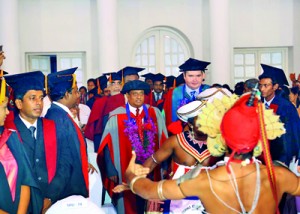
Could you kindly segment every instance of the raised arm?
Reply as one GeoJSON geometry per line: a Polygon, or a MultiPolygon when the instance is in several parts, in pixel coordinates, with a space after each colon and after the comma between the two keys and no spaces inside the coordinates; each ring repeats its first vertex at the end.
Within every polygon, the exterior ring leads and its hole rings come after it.
{"type": "Polygon", "coordinates": [[[148,179],[143,176],[136,176],[134,173],[136,166],[135,162],[136,156],[135,152],[134,151],[128,167],[125,174],[127,181],[130,185],[130,189],[131,189],[133,193],[137,194],[146,199],[159,199],[163,200],[170,199],[180,199],[185,198],[176,182],[176,180],[163,180],[158,182],[154,182],[149,179],[148,179]]]}
{"type": "Polygon", "coordinates": [[[150,171],[152,171],[157,165],[162,163],[162,162],[167,160],[173,153],[174,149],[174,146],[177,140],[176,136],[174,135],[170,137],[169,137],[155,153],[144,162],[143,166],[146,167],[150,168],[150,171]]]}

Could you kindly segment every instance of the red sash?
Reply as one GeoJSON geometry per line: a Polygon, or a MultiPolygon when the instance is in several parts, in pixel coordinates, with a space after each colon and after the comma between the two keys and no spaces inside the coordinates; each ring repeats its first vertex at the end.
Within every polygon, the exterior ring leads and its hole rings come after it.
{"type": "Polygon", "coordinates": [[[54,177],[56,173],[57,159],[57,150],[56,131],[56,127],[54,121],[46,119],[47,118],[42,118],[43,123],[44,143],[45,153],[46,163],[48,174],[48,183],[50,183],[54,177]]]}
{"type": "Polygon", "coordinates": [[[88,161],[86,147],[85,140],[81,131],[77,124],[75,122],[70,115],[68,115],[74,126],[76,130],[77,135],[80,143],[80,150],[82,165],[82,171],[86,186],[87,191],[89,189],[88,172],[88,161]]]}
{"type": "MultiPolygon", "coordinates": [[[[54,121],[48,119],[42,118],[43,126],[43,130],[44,144],[45,154],[46,164],[48,175],[48,183],[50,183],[54,177],[56,173],[57,159],[57,152],[56,131],[56,127],[54,121]]],[[[22,139],[19,133],[15,124],[11,119],[8,124],[7,122],[6,127],[17,131],[19,139],[23,143],[22,139]]]]}

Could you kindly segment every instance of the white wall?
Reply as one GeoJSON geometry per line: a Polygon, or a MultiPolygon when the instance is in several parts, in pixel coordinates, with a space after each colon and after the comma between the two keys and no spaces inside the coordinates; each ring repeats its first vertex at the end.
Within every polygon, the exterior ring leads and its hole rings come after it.
{"type": "MultiPolygon", "coordinates": [[[[20,48],[22,59],[21,69],[25,70],[25,52],[86,51],[86,78],[100,76],[99,66],[97,22],[96,0],[19,0],[19,20],[20,48]]],[[[194,50],[194,57],[210,61],[209,10],[209,0],[118,0],[118,18],[119,64],[120,68],[127,65],[132,65],[133,46],[143,32],[151,27],[165,25],[180,30],[190,41],[194,50]]],[[[300,71],[300,48],[300,13],[300,0],[230,0],[230,32],[232,48],[239,47],[257,47],[290,46],[292,55],[289,59],[289,66],[294,72],[300,71]]]]}
{"type": "Polygon", "coordinates": [[[91,59],[92,51],[92,41],[91,17],[92,17],[90,1],[82,0],[19,0],[19,6],[21,53],[23,57],[22,64],[22,68],[25,69],[25,52],[70,52],[82,51],[86,52],[87,60],[86,64],[88,73],[89,76],[91,73],[91,69],[94,67],[91,59]]]}

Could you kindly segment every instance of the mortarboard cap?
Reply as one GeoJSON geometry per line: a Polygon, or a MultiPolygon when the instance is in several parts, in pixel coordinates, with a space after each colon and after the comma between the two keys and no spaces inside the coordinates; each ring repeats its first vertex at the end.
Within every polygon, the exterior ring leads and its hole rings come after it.
{"type": "Polygon", "coordinates": [[[288,86],[289,84],[285,75],[284,71],[282,69],[278,68],[263,64],[261,64],[262,69],[263,67],[263,72],[259,77],[259,79],[266,78],[270,78],[275,81],[281,86],[286,85],[288,86]]]}
{"type": "Polygon", "coordinates": [[[185,83],[185,81],[182,73],[177,77],[176,78],[176,87],[180,85],[185,83]]]}
{"type": "Polygon", "coordinates": [[[140,80],[132,80],[134,81],[130,81],[124,84],[123,88],[121,92],[123,94],[125,94],[131,91],[132,90],[143,90],[145,94],[148,94],[150,91],[150,86],[146,83],[140,80]]]}
{"type": "MultiPolygon", "coordinates": [[[[166,79],[167,79],[166,82],[166,86],[167,88],[174,87],[174,81],[176,78],[177,77],[170,75],[172,76],[167,76],[166,79]]],[[[176,81],[175,82],[176,84],[176,81]]]]}
{"type": "Polygon", "coordinates": [[[99,94],[98,91],[98,87],[96,87],[88,91],[88,95],[91,94],[95,95],[99,94]]]}
{"type": "Polygon", "coordinates": [[[163,74],[159,73],[158,73],[156,74],[155,74],[153,78],[153,82],[158,81],[164,82],[165,76],[163,74]]]}
{"type": "MultiPolygon", "coordinates": [[[[76,78],[74,73],[77,69],[77,67],[75,67],[73,68],[52,73],[51,73],[47,76],[48,82],[49,93],[51,98],[53,99],[54,97],[59,98],[60,98],[64,95],[66,91],[72,88],[76,85],[76,78]]],[[[56,101],[56,99],[53,100],[56,101]]]]}
{"type": "Polygon", "coordinates": [[[27,91],[32,90],[40,90],[44,91],[45,85],[45,78],[44,74],[40,71],[32,71],[34,72],[29,72],[11,75],[6,75],[5,78],[7,83],[13,90],[16,97],[21,95],[23,97],[26,93],[27,91]]]}
{"type": "Polygon", "coordinates": [[[183,63],[183,64],[179,66],[180,72],[191,71],[200,71],[198,70],[205,72],[206,68],[210,63],[210,62],[201,61],[196,59],[190,58],[188,60],[183,63]]]}
{"type": "Polygon", "coordinates": [[[153,79],[155,75],[155,74],[151,73],[148,73],[141,76],[145,78],[145,81],[149,79],[153,81],[153,79]]]}
{"type": "Polygon", "coordinates": [[[120,74],[116,72],[112,72],[110,73],[106,73],[102,75],[109,75],[108,79],[109,81],[109,82],[117,80],[121,80],[120,81],[122,80],[122,76],[120,75],[118,75],[120,74]]]}
{"type": "Polygon", "coordinates": [[[132,67],[128,66],[124,68],[117,72],[122,78],[122,76],[124,77],[128,75],[138,75],[139,77],[138,72],[139,72],[145,69],[146,68],[132,67]]]}
{"type": "Polygon", "coordinates": [[[102,91],[106,88],[107,88],[107,84],[108,80],[106,76],[104,75],[103,75],[99,77],[98,76],[97,81],[99,80],[100,87],[102,91]]]}
{"type": "Polygon", "coordinates": [[[5,71],[0,69],[0,77],[1,77],[8,74],[9,73],[5,71]]]}

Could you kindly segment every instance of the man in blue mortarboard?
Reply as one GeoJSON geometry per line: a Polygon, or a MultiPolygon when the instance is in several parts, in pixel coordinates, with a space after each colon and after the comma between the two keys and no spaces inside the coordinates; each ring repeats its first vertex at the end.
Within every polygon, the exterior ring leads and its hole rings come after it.
{"type": "Polygon", "coordinates": [[[263,69],[263,73],[259,77],[259,89],[264,102],[267,109],[268,108],[273,109],[274,113],[280,116],[280,119],[284,124],[287,133],[283,135],[279,138],[271,141],[270,146],[271,154],[273,160],[278,160],[288,165],[295,155],[298,160],[300,157],[300,123],[298,114],[296,109],[291,102],[281,97],[276,94],[280,87],[285,85],[289,85],[283,70],[282,69],[263,64],[261,64],[263,69]]]}
{"type": "Polygon", "coordinates": [[[205,72],[206,68],[210,63],[210,62],[201,61],[193,58],[189,58],[189,59],[179,66],[180,72],[183,72],[183,76],[185,83],[184,85],[176,87],[174,90],[169,92],[173,94],[168,96],[165,101],[164,109],[166,117],[166,123],[167,125],[178,120],[176,113],[177,109],[182,106],[190,102],[195,100],[198,95],[210,86],[203,84],[205,76],[205,72]]]}
{"type": "Polygon", "coordinates": [[[70,168],[66,168],[66,173],[70,173],[69,178],[66,183],[63,183],[64,189],[63,198],[73,195],[81,195],[88,198],[88,189],[89,185],[88,180],[88,168],[89,168],[87,156],[85,139],[80,129],[73,119],[73,116],[70,109],[76,106],[79,95],[76,81],[75,72],[77,68],[72,68],[70,69],[48,74],[48,85],[49,95],[52,101],[51,107],[47,110],[46,118],[54,120],[57,128],[56,130],[58,142],[58,145],[62,147],[61,153],[67,156],[70,166],[70,168]]]}
{"type": "MultiPolygon", "coordinates": [[[[121,92],[127,98],[128,102],[110,112],[108,121],[105,127],[98,152],[98,164],[101,169],[102,180],[106,189],[113,200],[114,204],[117,204],[117,213],[124,213],[128,214],[139,213],[144,213],[144,205],[142,201],[129,191],[121,195],[112,193],[113,187],[124,182],[124,175],[126,167],[131,156],[131,151],[134,149],[138,155],[138,161],[142,163],[156,151],[166,138],[167,134],[164,120],[159,109],[145,104],[144,103],[145,94],[150,93],[150,88],[148,84],[139,80],[134,80],[125,83],[121,92]]],[[[159,168],[153,175],[154,179],[158,179],[160,177],[159,168]]]]}
{"type": "Polygon", "coordinates": [[[102,97],[103,96],[110,96],[110,90],[108,88],[108,77],[107,79],[106,75],[103,75],[97,78],[97,85],[100,89],[102,97]]]}
{"type": "Polygon", "coordinates": [[[142,68],[136,67],[129,66],[125,67],[118,71],[118,73],[122,78],[123,76],[124,82],[125,83],[126,83],[130,81],[137,80],[139,79],[139,74],[137,74],[145,69],[146,68],[142,68]]]}
{"type": "Polygon", "coordinates": [[[56,128],[54,121],[40,117],[43,107],[45,75],[40,71],[34,71],[36,72],[31,72],[5,76],[6,81],[13,89],[15,100],[14,100],[17,111],[13,121],[10,121],[5,125],[9,128],[17,130],[19,136],[22,141],[34,173],[37,182],[44,198],[44,209],[47,209],[53,203],[61,199],[61,195],[64,190],[64,184],[66,184],[69,178],[68,175],[68,170],[69,165],[66,157],[62,156],[57,145],[56,128]]]}
{"type": "Polygon", "coordinates": [[[164,90],[166,86],[165,85],[165,77],[163,74],[159,73],[158,73],[154,75],[152,79],[153,81],[153,90],[150,95],[149,97],[150,99],[150,105],[154,106],[158,108],[162,111],[165,97],[165,92],[164,90]]]}
{"type": "Polygon", "coordinates": [[[153,89],[153,78],[155,75],[156,74],[148,73],[141,76],[145,78],[144,83],[145,81],[148,85],[149,84],[151,92],[153,89]]]}

